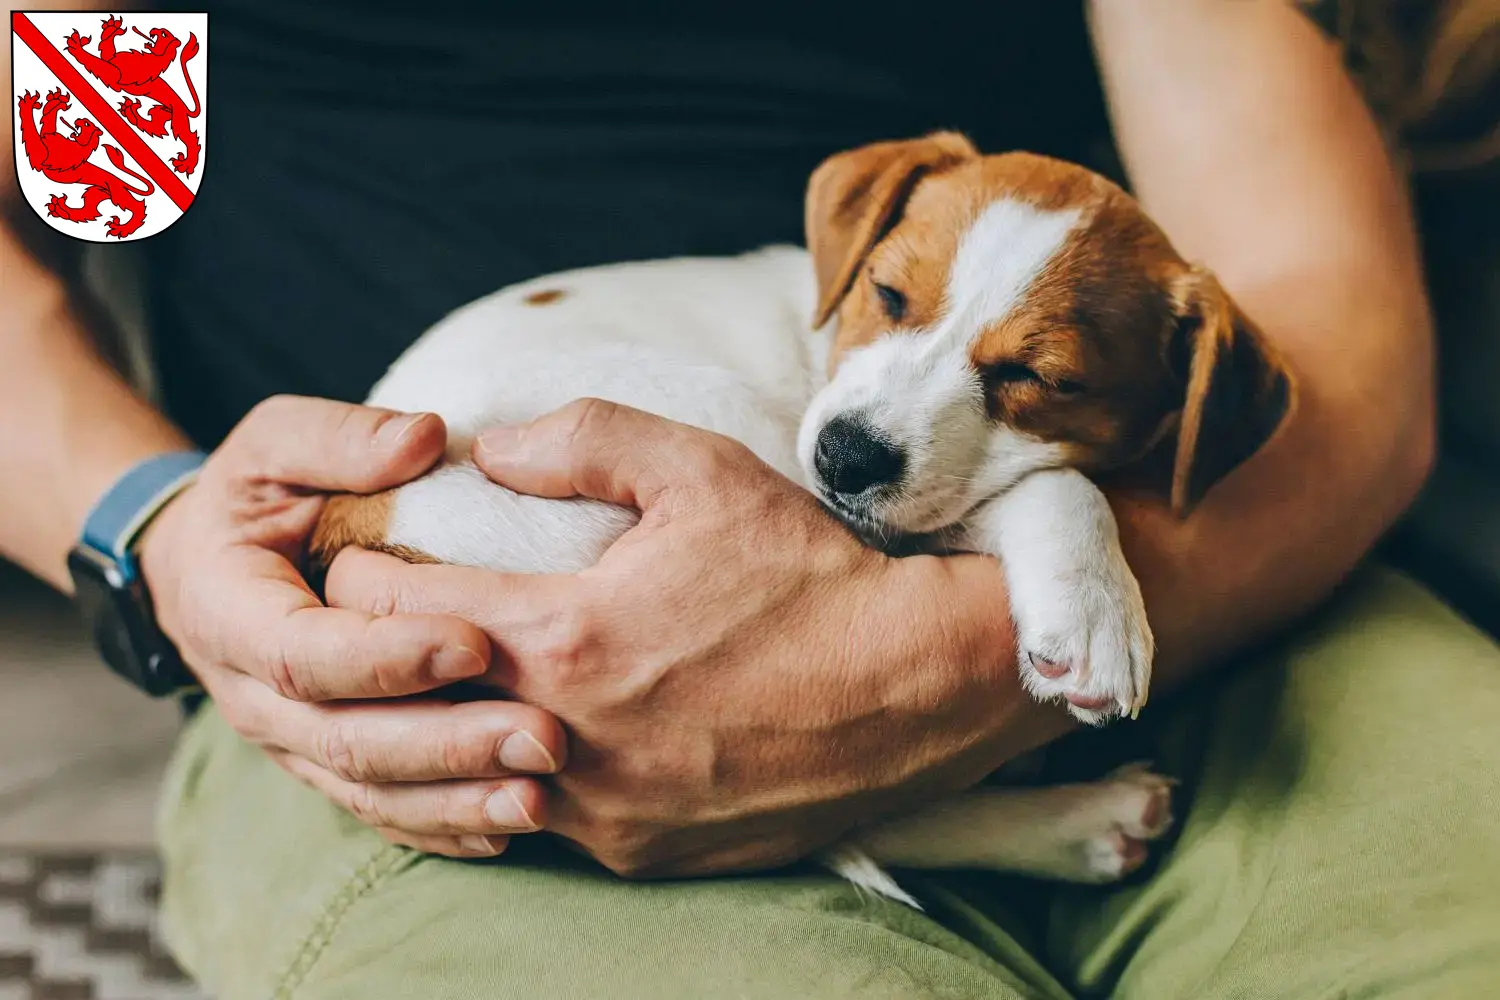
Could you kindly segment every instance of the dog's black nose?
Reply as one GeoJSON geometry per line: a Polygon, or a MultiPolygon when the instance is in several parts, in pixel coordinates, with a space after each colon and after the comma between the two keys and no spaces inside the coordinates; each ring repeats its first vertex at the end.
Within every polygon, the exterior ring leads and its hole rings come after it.
{"type": "Polygon", "coordinates": [[[854,420],[840,417],[828,423],[819,434],[816,444],[814,463],[817,472],[825,485],[836,494],[847,496],[859,494],[872,487],[895,482],[904,472],[905,458],[900,451],[875,436],[868,427],[854,420]]]}

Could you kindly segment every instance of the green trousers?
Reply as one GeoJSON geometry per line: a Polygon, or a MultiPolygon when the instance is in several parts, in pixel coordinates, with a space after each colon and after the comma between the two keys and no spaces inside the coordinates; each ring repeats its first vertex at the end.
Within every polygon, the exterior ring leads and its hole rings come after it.
{"type": "Polygon", "coordinates": [[[927,912],[871,898],[812,868],[757,877],[627,884],[534,838],[492,863],[455,862],[392,847],[278,770],[206,708],[187,729],[167,780],[162,810],[165,930],[181,962],[221,1000],[414,1000],[723,998],[736,1000],[1115,997],[1143,1000],[1234,998],[1500,998],[1500,650],[1413,582],[1378,568],[1362,574],[1329,608],[1287,643],[1096,738],[1091,755],[1151,733],[1159,768],[1182,777],[1178,832],[1141,877],[1111,888],[1056,886],[972,873],[902,874],[927,912]]]}

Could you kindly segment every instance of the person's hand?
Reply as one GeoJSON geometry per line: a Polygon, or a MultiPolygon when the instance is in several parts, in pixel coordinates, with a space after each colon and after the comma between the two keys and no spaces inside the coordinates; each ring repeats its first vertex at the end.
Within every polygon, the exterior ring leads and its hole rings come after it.
{"type": "Polygon", "coordinates": [[[549,497],[586,496],[640,508],[643,519],[591,568],[574,576],[511,576],[452,566],[410,565],[377,553],[349,548],[334,560],[327,583],[329,603],[373,614],[450,613],[482,625],[499,650],[491,676],[509,696],[553,712],[572,731],[570,766],[553,780],[550,827],[620,874],[641,877],[762,868],[798,859],[879,813],[972,785],[1011,754],[1041,739],[1009,724],[1027,699],[1020,689],[1001,571],[984,557],[890,559],[863,546],[804,492],[729,439],[599,401],[583,401],[521,428],[497,429],[480,438],[474,457],[490,476],[512,489],[549,497]]]}
{"type": "Polygon", "coordinates": [[[442,421],[433,414],[410,415],[310,398],[276,397],[253,410],[205,464],[197,481],[158,516],[142,540],[141,563],[159,621],[232,728],[268,751],[276,762],[400,844],[454,856],[495,855],[505,848],[508,833],[532,831],[545,821],[545,801],[532,774],[553,773],[565,759],[565,738],[556,720],[536,707],[504,701],[452,704],[435,697],[405,698],[485,674],[492,650],[483,631],[457,618],[439,614],[400,614],[381,618],[323,606],[296,569],[328,491],[375,492],[419,476],[441,456],[447,435],[442,421]]]}

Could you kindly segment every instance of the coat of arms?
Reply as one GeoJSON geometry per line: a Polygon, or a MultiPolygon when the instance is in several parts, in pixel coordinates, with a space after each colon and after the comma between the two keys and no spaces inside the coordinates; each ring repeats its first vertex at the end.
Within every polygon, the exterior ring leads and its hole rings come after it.
{"type": "Polygon", "coordinates": [[[11,30],[15,154],[18,179],[26,202],[56,230],[93,242],[135,240],[160,232],[181,217],[195,198],[204,168],[207,82],[207,15],[202,13],[29,13],[13,12],[11,30]]]}

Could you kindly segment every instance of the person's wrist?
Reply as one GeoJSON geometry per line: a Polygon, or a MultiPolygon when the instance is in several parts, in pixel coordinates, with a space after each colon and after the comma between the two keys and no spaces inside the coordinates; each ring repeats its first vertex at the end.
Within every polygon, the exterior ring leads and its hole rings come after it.
{"type": "Polygon", "coordinates": [[[992,768],[998,766],[1073,729],[1077,725],[1062,707],[1037,703],[1023,687],[1017,661],[1017,643],[1003,569],[997,560],[987,555],[967,554],[937,558],[923,557],[900,560],[917,579],[915,586],[928,595],[926,613],[939,625],[934,631],[934,669],[947,669],[959,672],[953,687],[983,705],[986,731],[980,736],[992,768]]]}
{"type": "MultiPolygon", "coordinates": [[[[84,455],[72,455],[67,471],[69,517],[74,526],[73,538],[81,537],[87,519],[99,502],[130,472],[144,463],[170,454],[189,451],[193,446],[179,431],[156,412],[143,406],[137,413],[133,408],[118,407],[111,415],[115,427],[84,445],[84,455]]],[[[111,386],[111,391],[130,392],[123,386],[111,386]]]]}
{"type": "Polygon", "coordinates": [[[197,487],[192,483],[166,502],[137,538],[133,546],[140,572],[146,588],[151,597],[156,624],[163,634],[181,650],[182,640],[177,624],[175,610],[178,604],[176,575],[172,553],[177,535],[174,522],[185,510],[184,499],[197,487]]]}
{"type": "Polygon", "coordinates": [[[128,580],[138,573],[136,553],[145,533],[171,504],[194,484],[207,457],[204,453],[190,448],[152,449],[121,470],[106,488],[99,491],[78,532],[78,543],[110,556],[119,563],[128,580]]]}
{"type": "Polygon", "coordinates": [[[941,652],[950,662],[963,664],[974,673],[997,677],[1002,685],[1014,671],[1016,640],[1004,574],[997,560],[985,555],[965,554],[955,556],[901,560],[920,576],[934,607],[942,617],[941,652]]]}
{"type": "Polygon", "coordinates": [[[103,660],[121,677],[150,695],[159,696],[181,692],[194,685],[175,643],[161,626],[155,596],[140,564],[137,548],[146,530],[195,481],[206,456],[196,450],[179,450],[153,455],[132,465],[100,495],[87,515],[68,562],[78,606],[103,660]]]}

